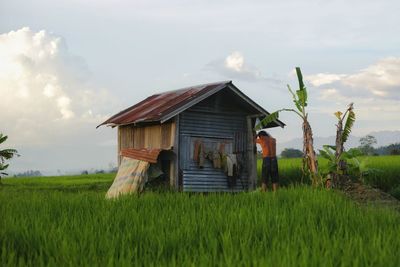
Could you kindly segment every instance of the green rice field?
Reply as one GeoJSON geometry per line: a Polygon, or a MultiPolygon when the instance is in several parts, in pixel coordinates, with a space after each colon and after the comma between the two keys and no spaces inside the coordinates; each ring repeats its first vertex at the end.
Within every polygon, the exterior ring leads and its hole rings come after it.
{"type": "MultiPolygon", "coordinates": [[[[235,194],[213,194],[161,193],[147,192],[140,196],[127,196],[112,201],[104,199],[105,192],[112,182],[114,174],[80,176],[3,179],[0,188],[0,266],[400,266],[400,213],[394,209],[371,206],[362,206],[348,199],[339,192],[311,188],[307,186],[287,186],[275,193],[250,192],[235,194]]],[[[296,172],[296,160],[280,160],[281,177],[289,177],[296,172]]],[[[397,167],[392,167],[388,173],[397,176],[397,167]]],[[[379,166],[389,161],[383,159],[379,166]]]]}
{"type": "MultiPolygon", "coordinates": [[[[370,174],[364,177],[364,182],[367,184],[380,189],[391,194],[400,200],[400,156],[375,156],[373,157],[360,157],[359,160],[364,163],[368,168],[372,170],[370,174]]],[[[301,166],[302,162],[301,158],[296,158],[292,159],[279,159],[278,164],[280,176],[281,177],[280,182],[282,185],[286,185],[303,183],[307,183],[307,181],[302,179],[302,175],[301,166]]],[[[327,163],[326,159],[318,158],[319,167],[323,169],[327,163]]],[[[259,177],[261,173],[261,160],[259,160],[258,167],[259,177]]]]}

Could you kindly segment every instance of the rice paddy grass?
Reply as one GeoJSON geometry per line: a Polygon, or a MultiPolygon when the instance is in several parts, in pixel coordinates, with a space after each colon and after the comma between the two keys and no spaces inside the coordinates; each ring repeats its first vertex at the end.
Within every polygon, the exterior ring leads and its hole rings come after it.
{"type": "Polygon", "coordinates": [[[87,176],[19,179],[4,179],[0,191],[0,266],[7,266],[400,266],[400,237],[400,213],[390,209],[358,205],[337,192],[315,189],[305,186],[290,186],[273,193],[250,192],[233,194],[146,193],[140,196],[127,196],[111,201],[103,198],[108,187],[112,182],[113,174],[87,176]]]}

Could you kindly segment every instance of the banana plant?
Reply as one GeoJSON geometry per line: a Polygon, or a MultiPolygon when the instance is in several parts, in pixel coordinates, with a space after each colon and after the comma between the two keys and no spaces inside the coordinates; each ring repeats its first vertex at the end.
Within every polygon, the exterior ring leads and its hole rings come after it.
{"type": "MultiPolygon", "coordinates": [[[[2,149],[4,150],[0,150],[0,184],[1,182],[1,177],[7,175],[9,175],[4,171],[8,168],[9,164],[5,164],[5,161],[10,159],[14,157],[15,156],[19,156],[17,150],[13,149],[2,149]]],[[[1,132],[0,135],[0,144],[4,143],[7,140],[8,136],[4,135],[1,132]]]]}
{"type": "Polygon", "coordinates": [[[340,111],[335,112],[334,114],[338,120],[337,126],[336,137],[335,156],[337,164],[335,173],[333,171],[333,180],[334,184],[338,185],[338,183],[342,183],[345,181],[340,181],[343,176],[341,175],[346,172],[347,164],[342,158],[342,154],[344,153],[344,144],[347,140],[349,136],[353,126],[356,118],[354,110],[354,103],[349,103],[347,110],[343,113],[340,111]],[[344,127],[342,126],[344,122],[344,127]]]}
{"type": "MultiPolygon", "coordinates": [[[[324,145],[322,150],[319,150],[320,156],[324,158],[328,161],[324,168],[321,171],[324,176],[333,175],[348,175],[352,178],[364,182],[364,177],[371,175],[381,172],[381,170],[368,167],[368,158],[362,158],[362,153],[357,149],[351,149],[348,151],[343,151],[339,157],[336,157],[336,146],[324,145]],[[340,169],[338,168],[344,161],[346,168],[344,169],[340,169]]],[[[336,187],[338,184],[333,183],[336,187]]]]}
{"type": "Polygon", "coordinates": [[[303,81],[303,78],[300,67],[296,67],[296,72],[298,80],[299,85],[299,89],[294,92],[290,86],[291,85],[286,85],[292,97],[295,107],[296,108],[284,108],[276,111],[267,116],[257,125],[255,129],[259,130],[270,123],[278,120],[280,113],[284,111],[292,112],[299,116],[302,121],[303,137],[303,174],[307,174],[310,176],[313,186],[317,186],[321,184],[322,181],[320,176],[318,174],[318,163],[313,144],[313,134],[311,126],[308,120],[308,113],[306,112],[306,108],[308,104],[308,93],[303,81]]]}

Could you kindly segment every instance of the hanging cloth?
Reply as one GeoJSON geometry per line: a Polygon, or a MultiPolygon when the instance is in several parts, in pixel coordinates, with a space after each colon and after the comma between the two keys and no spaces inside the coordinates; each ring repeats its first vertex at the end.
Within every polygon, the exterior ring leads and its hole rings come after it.
{"type": "Polygon", "coordinates": [[[106,197],[108,199],[117,197],[125,194],[140,193],[143,189],[145,183],[147,179],[147,171],[149,167],[149,162],[134,159],[126,157],[123,157],[116,176],[113,183],[107,192],[106,197]]]}

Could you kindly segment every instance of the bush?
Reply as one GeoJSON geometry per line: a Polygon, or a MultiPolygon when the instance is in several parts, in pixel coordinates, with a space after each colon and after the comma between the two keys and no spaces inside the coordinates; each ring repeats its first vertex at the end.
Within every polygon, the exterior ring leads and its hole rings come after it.
{"type": "Polygon", "coordinates": [[[301,150],[292,148],[285,148],[281,153],[281,157],[284,158],[299,158],[303,157],[303,152],[301,150]]]}
{"type": "Polygon", "coordinates": [[[400,185],[396,187],[390,191],[390,194],[394,197],[400,200],[400,185]]]}

